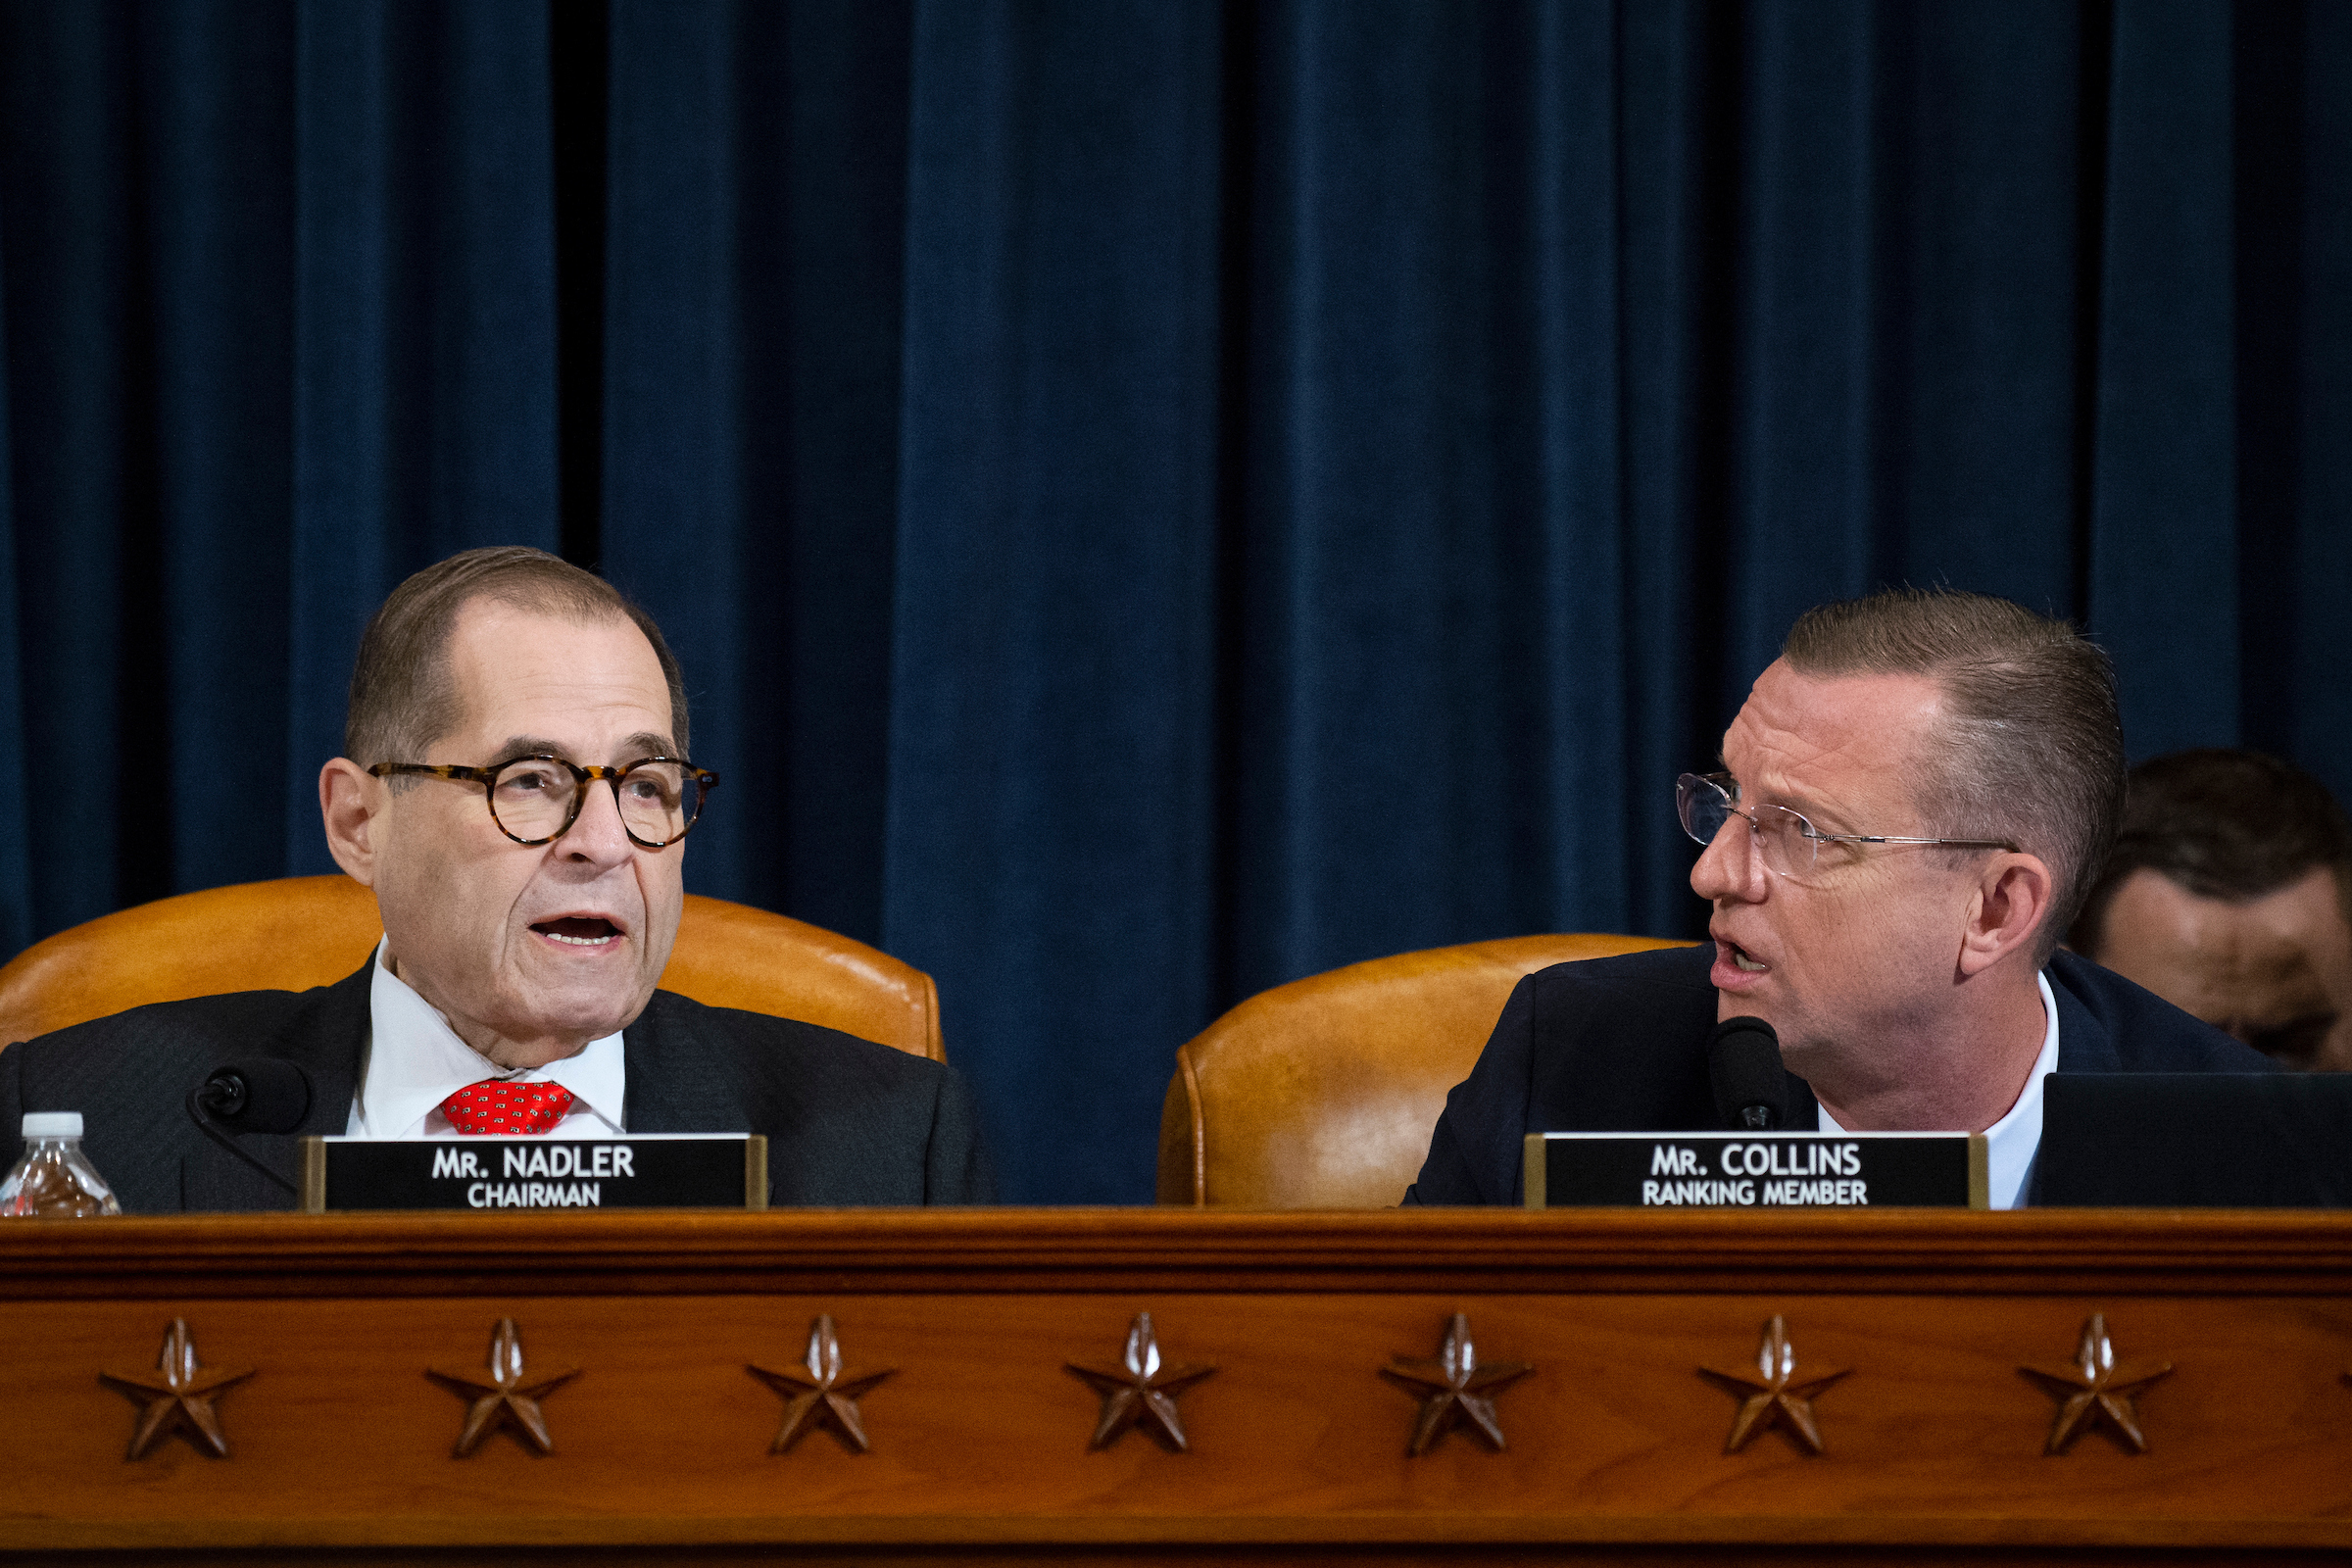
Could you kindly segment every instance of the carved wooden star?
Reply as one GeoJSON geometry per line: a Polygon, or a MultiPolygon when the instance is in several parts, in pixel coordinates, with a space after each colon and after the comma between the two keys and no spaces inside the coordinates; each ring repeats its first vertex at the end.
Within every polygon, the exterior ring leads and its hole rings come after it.
{"type": "Polygon", "coordinates": [[[1743,1397],[1727,1442],[1725,1452],[1740,1452],[1756,1434],[1776,1424],[1785,1426],[1799,1446],[1817,1455],[1825,1449],[1810,1399],[1847,1375],[1849,1368],[1802,1379],[1795,1377],[1795,1356],[1782,1316],[1774,1315],[1764,1327],[1756,1359],[1757,1375],[1701,1367],[1701,1374],[1743,1397]]]}
{"type": "Polygon", "coordinates": [[[1102,1368],[1067,1362],[1067,1369],[1087,1382],[1102,1397],[1102,1411],[1090,1447],[1099,1450],[1106,1447],[1128,1429],[1143,1423],[1167,1447],[1178,1452],[1188,1451],[1188,1443],[1174,1399],[1217,1370],[1214,1366],[1181,1366],[1163,1370],[1160,1351],[1150,1313],[1137,1315],[1127,1336],[1120,1368],[1102,1368]]]}
{"type": "Polygon", "coordinates": [[[2082,1431],[2103,1423],[2111,1426],[2135,1451],[2145,1452],[2147,1444],[2137,1418],[2134,1396],[2174,1370],[2170,1363],[2155,1367],[2116,1365],[2113,1345],[2102,1314],[2094,1313],[2084,1323],[2074,1364],[2059,1370],[2026,1365],[2020,1370],[2044,1384],[2062,1401],[2045,1447],[2045,1453],[2062,1453],[2082,1431]]]}
{"type": "Polygon", "coordinates": [[[427,1375],[473,1398],[455,1451],[460,1458],[471,1454],[489,1433],[504,1424],[514,1427],[524,1440],[542,1453],[553,1453],[552,1439],[538,1398],[578,1374],[574,1367],[526,1374],[520,1341],[513,1318],[502,1318],[492,1336],[486,1373],[469,1369],[430,1368],[427,1375]]]}
{"type": "Polygon", "coordinates": [[[748,1369],[790,1396],[783,1420],[769,1451],[783,1454],[808,1431],[819,1426],[830,1427],[847,1446],[861,1454],[869,1449],[857,1400],[895,1372],[889,1368],[846,1379],[843,1374],[843,1359],[834,1320],[827,1313],[812,1320],[805,1360],[806,1374],[754,1364],[748,1369]]]}
{"type": "Polygon", "coordinates": [[[1478,1361],[1466,1313],[1453,1313],[1435,1358],[1394,1357],[1381,1374],[1413,1394],[1422,1401],[1407,1447],[1408,1457],[1427,1453],[1448,1431],[1467,1423],[1497,1451],[1508,1447],[1493,1405],[1495,1396],[1535,1370],[1528,1362],[1478,1361]]]}
{"type": "Polygon", "coordinates": [[[254,1375],[251,1369],[204,1368],[199,1364],[193,1340],[183,1319],[173,1319],[165,1337],[155,1371],[102,1372],[102,1379],[144,1402],[127,1453],[129,1459],[141,1458],[173,1430],[185,1430],[195,1445],[217,1456],[227,1457],[229,1450],[213,1402],[223,1390],[254,1375]]]}

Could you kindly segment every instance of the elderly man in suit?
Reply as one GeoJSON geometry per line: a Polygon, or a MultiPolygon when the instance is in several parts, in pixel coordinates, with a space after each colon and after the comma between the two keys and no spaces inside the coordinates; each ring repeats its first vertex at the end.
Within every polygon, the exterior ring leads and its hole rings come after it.
{"type": "Polygon", "coordinates": [[[991,1187],[967,1087],[947,1067],[809,1024],[705,1006],[658,989],[681,917],[683,841],[715,778],[686,760],[687,702],[677,664],[654,621],[601,579],[539,551],[514,548],[466,552],[402,583],[369,623],[354,669],[344,754],[323,765],[318,790],[328,845],[340,866],[376,894],[385,935],[363,968],[341,983],[305,993],[256,992],[161,1004],[60,1031],[0,1054],[0,1149],[12,1149],[23,1110],[81,1110],[87,1151],[131,1212],[287,1206],[289,1192],[203,1138],[181,1107],[189,1089],[224,1061],[273,1055],[301,1065],[314,1088],[307,1120],[291,1134],[245,1136],[246,1152],[290,1179],[301,1134],[405,1138],[490,1134],[589,1138],[647,1132],[754,1132],[767,1136],[772,1201],[828,1204],[986,1202],[991,1187]]]}

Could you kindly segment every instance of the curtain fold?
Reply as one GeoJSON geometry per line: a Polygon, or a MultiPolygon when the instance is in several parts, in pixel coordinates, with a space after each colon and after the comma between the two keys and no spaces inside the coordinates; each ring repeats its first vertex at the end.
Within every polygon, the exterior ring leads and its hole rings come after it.
{"type": "Polygon", "coordinates": [[[600,566],[662,623],[689,675],[695,759],[723,779],[686,861],[696,892],[770,905],[865,941],[880,943],[899,458],[909,19],[906,6],[850,0],[783,7],[734,0],[615,0],[612,8],[603,403],[605,417],[600,566]]]}
{"type": "Polygon", "coordinates": [[[2215,730],[2237,732],[2239,692],[2234,329],[2231,9],[2174,0],[2143,0],[2116,9],[2101,259],[2089,624],[2131,678],[2123,691],[2126,732],[2135,753],[2172,751],[2215,730]]]}
{"type": "Polygon", "coordinates": [[[948,1049],[974,1075],[1010,1200],[1112,1202],[1148,1198],[1156,1113],[1175,1046],[1214,1011],[1209,967],[1215,757],[1218,13],[1152,0],[923,0],[915,6],[909,122],[904,380],[891,696],[883,945],[935,974],[954,1004],[948,1049]]]}
{"type": "Polygon", "coordinates": [[[1671,779],[1700,766],[1795,612],[1890,580],[1983,588],[2081,620],[2116,654],[2133,756],[2197,743],[2264,746],[2352,792],[2352,692],[2335,650],[2352,538],[2352,12],[2315,0],[607,0],[11,3],[0,18],[0,739],[45,784],[0,836],[0,949],[165,892],[327,867],[314,802],[363,618],[406,571],[478,542],[563,548],[647,603],[686,662],[696,758],[725,779],[687,855],[689,887],[780,909],[886,947],[940,978],[950,1054],[972,1075],[1014,1200],[1141,1201],[1172,1051],[1228,1004],[1296,976],[1398,950],[1546,928],[1696,934],[1671,779]]]}
{"type": "MultiPolygon", "coordinates": [[[[339,751],[351,661],[368,613],[408,572],[455,551],[486,543],[558,544],[553,204],[547,9],[533,0],[485,7],[461,0],[355,0],[302,5],[291,19],[293,69],[270,86],[293,111],[290,299],[248,286],[245,293],[291,318],[291,450],[272,453],[270,477],[292,490],[292,517],[269,548],[288,583],[281,598],[245,592],[227,601],[245,615],[265,607],[281,616],[288,645],[268,684],[282,695],[286,811],[281,863],[305,873],[331,870],[317,824],[318,764],[339,751]]],[[[203,536],[194,545],[233,565],[240,554],[203,536]]],[[[258,874],[257,855],[241,848],[245,875],[258,874]]]]}
{"type": "MultiPolygon", "coordinates": [[[[32,940],[33,898],[27,848],[36,823],[25,795],[22,795],[0,820],[0,950],[18,952],[32,940]]],[[[16,633],[23,623],[23,595],[15,527],[16,471],[13,460],[9,378],[0,372],[0,631],[16,633]]],[[[37,765],[25,748],[24,662],[20,635],[0,635],[0,755],[18,759],[21,773],[37,765]]],[[[0,368],[8,365],[6,254],[6,235],[0,232],[0,368]]]]}

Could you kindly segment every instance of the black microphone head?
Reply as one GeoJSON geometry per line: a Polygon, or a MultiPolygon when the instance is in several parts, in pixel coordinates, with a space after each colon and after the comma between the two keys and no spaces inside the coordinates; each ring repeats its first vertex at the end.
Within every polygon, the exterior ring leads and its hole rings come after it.
{"type": "Polygon", "coordinates": [[[1787,1079],[1775,1031],[1767,1021],[1751,1016],[1738,1016],[1719,1022],[1709,1037],[1707,1055],[1714,1100],[1723,1126],[1735,1130],[1778,1130],[1788,1116],[1787,1079]]]}
{"type": "Polygon", "coordinates": [[[298,1064],[282,1058],[265,1057],[230,1063],[215,1070],[207,1079],[202,1096],[206,1107],[218,1121],[240,1132],[289,1133],[301,1124],[310,1107],[313,1090],[308,1075],[298,1064]]]}

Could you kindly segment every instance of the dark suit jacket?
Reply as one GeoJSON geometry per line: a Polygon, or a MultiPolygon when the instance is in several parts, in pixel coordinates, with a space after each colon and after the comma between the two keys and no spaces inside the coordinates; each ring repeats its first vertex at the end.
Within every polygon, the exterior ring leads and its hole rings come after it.
{"type": "MultiPolygon", "coordinates": [[[[1717,993],[1708,978],[1716,950],[1705,945],[1556,965],[1527,976],[1516,986],[1471,1076],[1450,1092],[1418,1179],[1403,1197],[1407,1204],[1517,1204],[1523,1202],[1523,1138],[1539,1132],[1719,1130],[1704,1048],[1717,1018],[1717,993]]],[[[2067,1072],[2260,1072],[2278,1070],[2270,1058],[2098,965],[2062,951],[2044,967],[2059,1010],[2059,1070],[2067,1072]]],[[[1789,1130],[1818,1130],[1820,1109],[1806,1081],[1789,1074],[1789,1130]]]]}
{"type": "MultiPolygon", "coordinates": [[[[967,1085],[942,1064],[815,1025],[700,1004],[657,991],[642,1014],[622,1032],[626,1086],[622,1121],[629,1132],[754,1132],[767,1136],[771,1204],[904,1205],[993,1202],[993,1185],[967,1085]]],[[[289,1208],[292,1197],[217,1147],[192,1124],[183,1105],[188,1092],[220,1064],[265,1055],[293,1059],[309,1073],[314,1093],[307,1120],[291,1135],[242,1134],[241,1147],[293,1181],[300,1136],[345,1133],[370,1019],[370,960],[358,973],[332,986],[302,992],[252,992],[152,1005],[73,1027],[0,1051],[0,1148],[14,1164],[24,1110],[81,1111],[85,1126],[83,1148],[127,1212],[289,1208]]]]}

